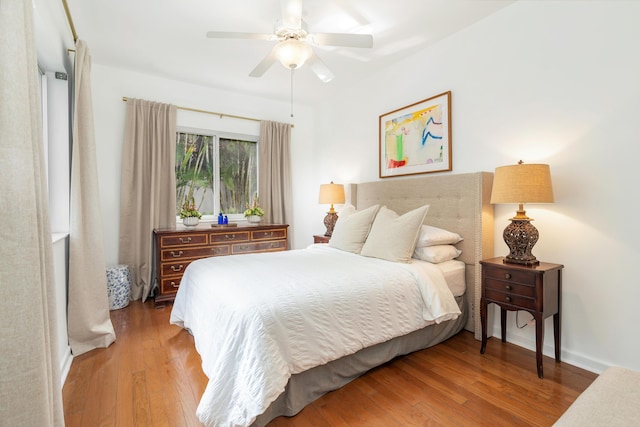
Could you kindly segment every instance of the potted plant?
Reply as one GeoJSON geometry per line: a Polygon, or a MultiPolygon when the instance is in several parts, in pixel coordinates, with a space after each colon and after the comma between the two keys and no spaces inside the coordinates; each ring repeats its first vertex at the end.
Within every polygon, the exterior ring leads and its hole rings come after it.
{"type": "Polygon", "coordinates": [[[247,208],[244,213],[244,215],[247,219],[248,222],[253,223],[258,223],[261,221],[261,217],[265,214],[264,210],[259,206],[258,201],[258,196],[254,197],[252,205],[250,207],[247,203],[247,208]]]}
{"type": "Polygon", "coordinates": [[[184,202],[180,211],[179,216],[183,220],[183,224],[187,227],[194,227],[199,224],[199,219],[203,216],[196,208],[194,199],[192,198],[189,200],[184,202]]]}

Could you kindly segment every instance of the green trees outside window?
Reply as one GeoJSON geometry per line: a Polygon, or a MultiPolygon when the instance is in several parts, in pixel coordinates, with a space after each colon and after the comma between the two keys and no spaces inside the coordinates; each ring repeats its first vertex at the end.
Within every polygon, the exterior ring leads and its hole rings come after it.
{"type": "Polygon", "coordinates": [[[241,220],[243,212],[257,194],[257,143],[248,139],[232,138],[201,132],[186,132],[178,131],[176,141],[176,209],[178,213],[184,203],[193,200],[198,210],[205,216],[215,216],[220,212],[230,216],[237,215],[241,220]]]}

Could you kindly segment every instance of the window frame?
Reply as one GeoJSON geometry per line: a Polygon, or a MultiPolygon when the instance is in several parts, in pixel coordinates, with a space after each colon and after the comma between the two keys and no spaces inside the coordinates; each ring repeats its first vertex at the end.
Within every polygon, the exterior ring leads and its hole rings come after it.
{"type": "MultiPolygon", "coordinates": [[[[176,145],[177,143],[177,133],[187,133],[208,136],[212,137],[212,155],[214,159],[213,182],[213,212],[220,212],[220,160],[219,156],[220,152],[220,140],[224,139],[248,141],[256,143],[256,169],[259,170],[259,152],[258,147],[259,139],[259,135],[244,134],[201,128],[182,126],[176,126],[176,145]]],[[[228,214],[228,219],[233,222],[246,221],[243,212],[236,214],[228,214]]],[[[217,214],[203,215],[200,221],[207,222],[217,222],[217,214]]],[[[182,224],[182,220],[176,211],[176,224],[182,224]]],[[[256,173],[256,182],[257,188],[259,188],[258,181],[260,173],[256,173]]]]}

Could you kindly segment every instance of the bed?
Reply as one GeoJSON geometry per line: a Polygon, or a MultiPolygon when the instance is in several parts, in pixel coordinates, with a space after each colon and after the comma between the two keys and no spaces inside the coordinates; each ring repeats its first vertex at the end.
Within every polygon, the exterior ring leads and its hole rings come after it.
{"type": "Polygon", "coordinates": [[[436,264],[414,260],[410,263],[391,262],[376,256],[361,256],[325,245],[312,245],[304,250],[205,259],[192,263],[186,271],[171,314],[171,322],[192,331],[209,382],[198,408],[198,416],[205,425],[264,425],[279,415],[294,415],[306,405],[327,392],[340,387],[372,368],[401,355],[434,345],[466,328],[480,338],[479,300],[480,296],[480,259],[493,255],[493,209],[489,202],[492,174],[480,172],[467,174],[432,176],[349,185],[349,200],[358,212],[373,210],[381,217],[382,205],[400,215],[419,218],[419,222],[451,231],[465,237],[455,246],[462,251],[456,262],[436,264]],[[449,289],[444,276],[455,276],[456,265],[461,265],[466,286],[454,295],[449,289]],[[425,205],[429,206],[426,216],[418,217],[425,205]],[[276,277],[266,273],[269,268],[279,272],[276,277]],[[349,277],[354,266],[359,275],[349,277]]]}

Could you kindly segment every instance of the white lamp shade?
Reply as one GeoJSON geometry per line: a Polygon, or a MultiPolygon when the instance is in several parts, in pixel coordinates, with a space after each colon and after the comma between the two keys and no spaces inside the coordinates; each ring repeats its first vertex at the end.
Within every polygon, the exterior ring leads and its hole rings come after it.
{"type": "Polygon", "coordinates": [[[308,44],[292,38],[281,42],[275,46],[275,55],[283,66],[288,69],[295,69],[301,67],[305,62],[313,53],[312,49],[308,44]]]}

